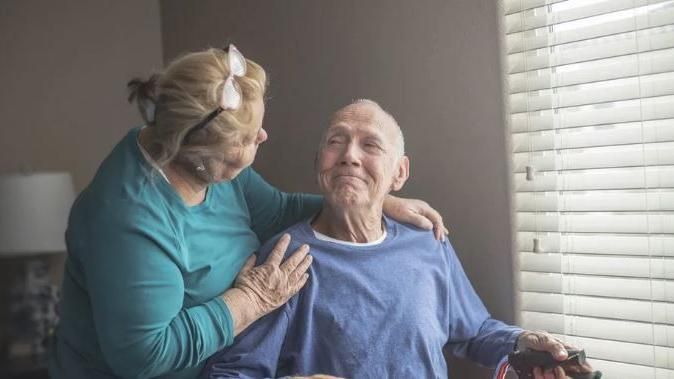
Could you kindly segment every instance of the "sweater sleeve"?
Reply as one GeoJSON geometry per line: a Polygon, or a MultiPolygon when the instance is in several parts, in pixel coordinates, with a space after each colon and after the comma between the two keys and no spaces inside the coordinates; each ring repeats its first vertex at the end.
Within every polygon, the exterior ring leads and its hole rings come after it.
{"type": "Polygon", "coordinates": [[[487,367],[495,367],[501,358],[512,351],[517,338],[523,329],[508,325],[491,317],[470,283],[453,249],[449,243],[445,242],[446,250],[449,261],[449,303],[448,307],[450,324],[448,346],[451,352],[456,356],[469,359],[487,367]]]}
{"type": "Polygon", "coordinates": [[[242,378],[246,379],[261,378],[276,378],[277,367],[287,330],[289,318],[287,313],[289,305],[285,305],[279,309],[265,316],[254,323],[240,335],[236,339],[234,344],[214,356],[209,364],[207,379],[242,378]]]}
{"type": "Polygon", "coordinates": [[[108,364],[115,374],[123,378],[147,378],[199,365],[215,352],[233,341],[233,325],[230,313],[225,304],[219,297],[205,303],[188,308],[183,308],[184,294],[184,285],[180,269],[174,260],[179,251],[172,235],[160,221],[139,209],[117,209],[105,211],[106,220],[97,220],[88,231],[86,253],[82,258],[87,288],[100,348],[108,364]]]}
{"type": "MultiPolygon", "coordinates": [[[[209,362],[207,372],[207,379],[240,378],[244,379],[263,378],[276,378],[282,347],[285,341],[290,321],[294,317],[297,301],[297,296],[293,296],[288,302],[278,309],[256,321],[239,335],[231,346],[216,354],[209,362]]],[[[258,261],[265,261],[279,238],[274,238],[263,245],[260,249],[258,261]]],[[[288,250],[292,251],[294,247],[299,247],[294,240],[288,250]]]]}
{"type": "Polygon", "coordinates": [[[280,191],[268,183],[256,172],[251,168],[247,168],[241,174],[245,197],[251,217],[252,228],[258,237],[260,241],[264,242],[279,232],[319,211],[322,204],[322,196],[300,193],[287,193],[280,191]]]}

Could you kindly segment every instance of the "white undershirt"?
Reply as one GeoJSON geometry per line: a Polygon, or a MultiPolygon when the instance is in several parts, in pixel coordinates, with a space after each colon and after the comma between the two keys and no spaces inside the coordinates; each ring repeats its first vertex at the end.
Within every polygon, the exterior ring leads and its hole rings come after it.
{"type": "Polygon", "coordinates": [[[363,243],[354,242],[339,240],[328,236],[321,233],[317,231],[312,228],[314,235],[318,240],[327,241],[339,244],[356,247],[364,247],[377,245],[383,242],[387,235],[387,231],[384,229],[381,237],[374,241],[363,243]]]}

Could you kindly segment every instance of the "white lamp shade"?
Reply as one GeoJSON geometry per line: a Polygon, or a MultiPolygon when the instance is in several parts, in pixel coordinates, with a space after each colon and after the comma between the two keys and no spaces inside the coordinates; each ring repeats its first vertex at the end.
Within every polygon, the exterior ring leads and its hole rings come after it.
{"type": "Polygon", "coordinates": [[[0,176],[0,256],[12,256],[66,252],[64,235],[66,228],[69,211],[74,199],[74,191],[71,174],[63,172],[46,173],[15,174],[0,176]]]}

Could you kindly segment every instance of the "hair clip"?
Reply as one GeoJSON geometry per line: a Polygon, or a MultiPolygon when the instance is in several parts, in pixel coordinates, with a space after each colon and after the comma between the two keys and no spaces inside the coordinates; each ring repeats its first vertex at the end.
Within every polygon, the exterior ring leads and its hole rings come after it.
{"type": "Polygon", "coordinates": [[[246,59],[232,43],[225,50],[228,55],[229,74],[224,81],[219,106],[198,123],[188,130],[184,140],[186,140],[193,133],[204,128],[224,110],[235,110],[239,109],[242,103],[242,92],[240,87],[235,78],[245,76],[247,70],[246,59]]]}
{"type": "Polygon", "coordinates": [[[232,43],[227,47],[229,69],[230,73],[224,82],[220,104],[220,107],[224,110],[236,110],[241,106],[242,100],[242,92],[238,83],[236,82],[235,77],[241,77],[245,76],[247,70],[246,61],[244,57],[236,47],[232,43]]]}

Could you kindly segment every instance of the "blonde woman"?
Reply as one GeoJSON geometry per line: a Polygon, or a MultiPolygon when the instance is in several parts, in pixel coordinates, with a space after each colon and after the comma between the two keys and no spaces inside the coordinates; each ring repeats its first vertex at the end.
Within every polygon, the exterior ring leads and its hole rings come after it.
{"type": "MultiPolygon", "coordinates": [[[[147,81],[130,81],[131,98],[137,101],[147,126],[131,130],[104,160],[89,186],[81,193],[72,208],[66,238],[68,253],[64,275],[61,321],[50,353],[50,374],[53,379],[104,378],[195,378],[210,355],[231,344],[235,336],[257,319],[286,303],[307,281],[311,257],[305,244],[284,259],[290,236],[281,238],[269,258],[256,267],[253,252],[267,239],[320,209],[322,199],[316,195],[283,193],[265,182],[251,167],[259,145],[268,138],[262,126],[266,77],[264,70],[231,45],[226,49],[211,49],[186,55],[170,63],[163,72],[147,81]]],[[[440,215],[421,201],[389,197],[383,210],[392,218],[434,229],[441,239],[444,229],[440,215]]]]}

